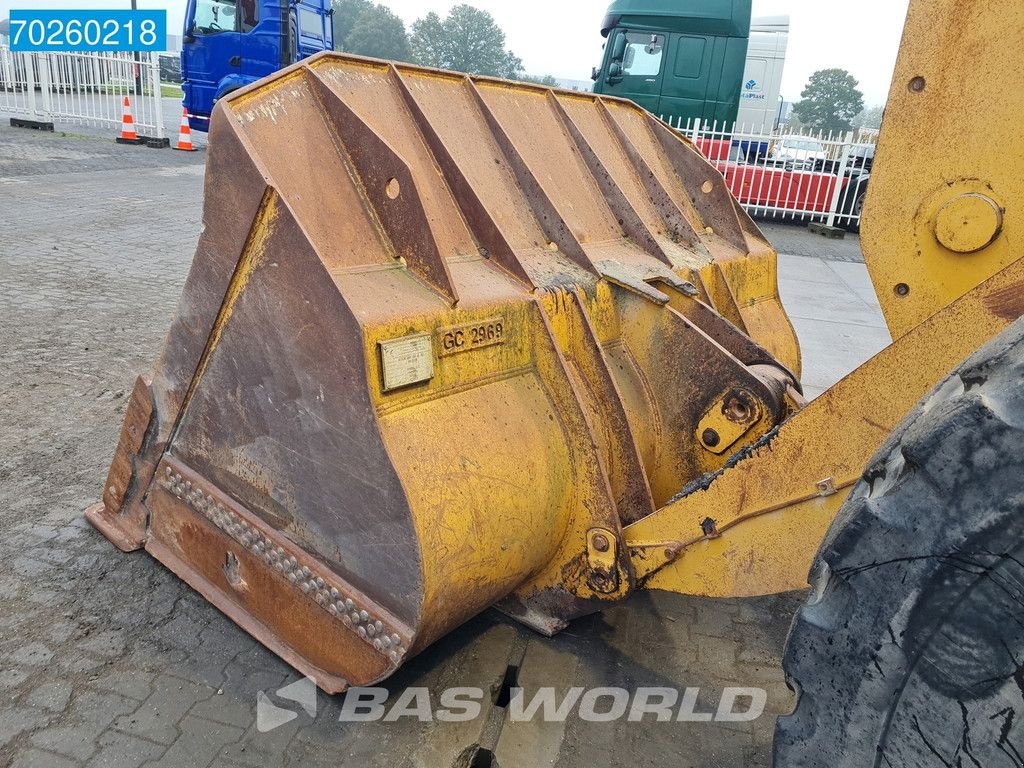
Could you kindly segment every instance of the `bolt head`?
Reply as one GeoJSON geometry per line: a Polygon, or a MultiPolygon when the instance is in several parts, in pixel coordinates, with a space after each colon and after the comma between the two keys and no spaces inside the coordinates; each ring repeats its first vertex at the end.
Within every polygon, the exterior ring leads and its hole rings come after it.
{"type": "Polygon", "coordinates": [[[945,204],[937,213],[934,228],[936,238],[942,246],[956,253],[963,254],[975,253],[989,246],[999,235],[1003,226],[1003,212],[999,205],[988,196],[978,193],[970,193],[957,196],[945,204]]]}

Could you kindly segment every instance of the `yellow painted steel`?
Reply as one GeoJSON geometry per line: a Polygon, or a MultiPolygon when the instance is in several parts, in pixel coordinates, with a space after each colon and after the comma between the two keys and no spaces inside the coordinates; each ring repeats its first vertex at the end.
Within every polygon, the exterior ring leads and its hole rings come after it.
{"type": "Polygon", "coordinates": [[[622,529],[665,505],[687,484],[724,466],[732,452],[761,438],[794,410],[800,350],[777,293],[775,251],[730,196],[723,178],[685,138],[631,102],[324,53],[222,99],[212,120],[203,231],[176,318],[150,382],[138,387],[107,487],[116,488],[88,518],[121,547],[144,546],[260,640],[332,691],[379,680],[441,636],[492,604],[544,633],[629,594],[637,585],[622,529]]]}
{"type": "Polygon", "coordinates": [[[799,391],[800,349],[776,288],[777,254],[729,194],[723,178],[683,137],[630,102],[324,53],[220,100],[212,121],[204,232],[154,377],[137,383],[102,502],[86,516],[122,549],[145,547],[260,640],[331,692],[379,681],[443,634],[492,604],[545,633],[628,595],[639,586],[710,596],[758,595],[801,587],[819,541],[871,455],[913,404],[962,359],[1024,312],[1024,262],[1020,261],[1021,164],[1013,102],[1024,6],[947,0],[914,0],[868,198],[863,248],[896,343],[804,408],[799,391]]]}
{"type": "Polygon", "coordinates": [[[103,500],[87,517],[121,548],[146,547],[247,630],[332,692],[380,680],[446,632],[493,604],[544,633],[629,594],[637,585],[714,596],[755,595],[800,587],[818,542],[873,451],[913,404],[964,357],[1024,312],[1024,262],[1016,261],[1021,162],[1004,155],[1011,133],[1008,74],[991,75],[1023,36],[1024,11],[975,2],[915,0],[872,181],[864,247],[896,343],[800,411],[798,342],[778,296],[775,252],[729,194],[723,178],[684,138],[630,102],[331,54],[311,58],[220,101],[212,123],[204,229],[179,309],[153,376],[136,389],[103,500]],[[966,124],[985,140],[964,142],[953,131],[966,124]],[[940,29],[927,18],[939,14],[965,23],[940,29]]]}
{"type": "Polygon", "coordinates": [[[637,576],[650,588],[719,597],[766,594],[805,586],[807,570],[827,528],[873,453],[914,404],[968,355],[1024,313],[1024,263],[1020,262],[1024,162],[1019,151],[1020,116],[1014,100],[1006,96],[1017,88],[1020,40],[1024,39],[1024,4],[957,0],[914,0],[911,5],[870,183],[862,239],[865,259],[895,342],[782,425],[768,441],[700,487],[625,529],[625,536],[637,576]]]}
{"type": "Polygon", "coordinates": [[[1024,313],[1024,261],[1017,261],[907,333],[784,423],[770,440],[714,479],[706,489],[693,492],[624,530],[638,578],[648,577],[645,587],[689,594],[720,597],[762,595],[805,587],[809,565],[827,528],[871,456],[908,411],[958,363],[1024,313]],[[703,532],[700,524],[710,517],[716,523],[710,535],[703,532]]]}
{"type": "MultiPolygon", "coordinates": [[[[740,257],[723,253],[700,272],[701,281],[707,289],[711,303],[727,318],[769,351],[799,379],[802,367],[799,345],[790,319],[778,298],[777,270],[778,259],[774,249],[767,247],[753,247],[750,254],[740,257]]],[[[742,221],[749,222],[745,214],[740,211],[742,221]]]]}
{"type": "Polygon", "coordinates": [[[1021,109],[1014,95],[1020,87],[1020,46],[1024,36],[1024,3],[983,0],[915,0],[910,5],[899,59],[894,75],[865,207],[862,241],[866,262],[893,338],[897,338],[1019,257],[1024,241],[1024,209],[1021,205],[1021,109]]]}

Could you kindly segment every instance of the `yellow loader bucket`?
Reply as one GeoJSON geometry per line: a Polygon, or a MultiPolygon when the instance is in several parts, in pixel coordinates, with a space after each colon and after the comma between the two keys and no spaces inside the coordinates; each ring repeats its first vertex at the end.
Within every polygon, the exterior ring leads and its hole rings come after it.
{"type": "Polygon", "coordinates": [[[101,503],[87,510],[88,519],[123,551],[144,547],[254,636],[330,693],[380,680],[433,641],[492,604],[546,634],[629,593],[637,584],[622,527],[647,516],[769,431],[797,406],[798,345],[777,296],[775,253],[730,196],[721,177],[684,138],[630,102],[325,53],[221,100],[212,119],[202,235],[178,310],[151,378],[138,379],[101,503]]]}

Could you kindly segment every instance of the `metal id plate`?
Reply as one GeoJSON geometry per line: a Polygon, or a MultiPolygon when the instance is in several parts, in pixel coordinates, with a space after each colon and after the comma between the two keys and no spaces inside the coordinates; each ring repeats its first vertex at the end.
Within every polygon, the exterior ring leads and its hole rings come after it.
{"type": "Polygon", "coordinates": [[[430,380],[433,375],[433,358],[431,338],[429,334],[417,334],[379,342],[383,379],[383,388],[385,392],[417,383],[430,380]]]}

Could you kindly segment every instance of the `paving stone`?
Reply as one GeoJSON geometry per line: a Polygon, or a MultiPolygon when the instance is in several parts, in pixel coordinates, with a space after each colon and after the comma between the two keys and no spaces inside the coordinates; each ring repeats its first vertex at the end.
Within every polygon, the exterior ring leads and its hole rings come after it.
{"type": "Polygon", "coordinates": [[[47,664],[53,657],[53,651],[47,646],[40,642],[28,642],[20,647],[9,655],[9,661],[16,665],[41,666],[47,664]]]}
{"type": "MultiPolygon", "coordinates": [[[[248,705],[254,704],[258,692],[262,691],[275,690],[279,687],[295,680],[295,670],[279,671],[270,671],[257,667],[251,667],[236,661],[228,665],[225,670],[225,681],[222,690],[234,700],[242,702],[248,705]]],[[[207,700],[211,704],[215,704],[224,697],[219,697],[207,700]]]]}
{"type": "Polygon", "coordinates": [[[710,600],[699,605],[694,622],[690,628],[691,632],[707,637],[730,639],[737,637],[737,632],[734,624],[739,612],[734,613],[725,611],[726,606],[722,606],[720,611],[717,606],[709,605],[710,600]]]}
{"type": "Polygon", "coordinates": [[[51,719],[52,715],[39,709],[23,706],[0,706],[0,750],[20,734],[31,729],[42,727],[51,719]]]}
{"type": "Polygon", "coordinates": [[[13,563],[13,571],[19,576],[26,579],[39,579],[49,574],[51,565],[43,561],[26,557],[17,557],[13,563]]]}
{"type": "Polygon", "coordinates": [[[0,670],[0,690],[7,690],[15,688],[29,677],[29,671],[25,669],[17,669],[11,668],[9,669],[0,670]]]}
{"type": "Polygon", "coordinates": [[[778,658],[772,664],[757,664],[741,663],[736,665],[737,675],[738,678],[745,679],[758,684],[777,682],[783,680],[784,676],[778,658]]]}
{"type": "Polygon", "coordinates": [[[42,561],[52,564],[64,564],[73,556],[68,550],[50,545],[42,547],[37,547],[32,556],[42,561]]]}
{"type": "Polygon", "coordinates": [[[6,578],[0,577],[0,600],[8,600],[14,598],[21,590],[21,582],[15,580],[11,578],[6,578]]]}
{"type": "Polygon", "coordinates": [[[198,702],[190,711],[190,715],[197,718],[246,729],[252,726],[255,721],[255,696],[251,701],[239,700],[234,696],[227,698],[222,695],[216,695],[206,700],[198,702]]]}
{"type": "Polygon", "coordinates": [[[24,703],[34,707],[58,713],[64,711],[68,704],[72,690],[71,684],[66,681],[55,681],[42,684],[34,689],[25,699],[24,703]]]}
{"type": "Polygon", "coordinates": [[[86,725],[56,725],[34,732],[30,739],[32,744],[48,751],[61,754],[79,761],[89,758],[95,751],[95,741],[105,728],[107,724],[88,724],[86,725]]]}
{"type": "Polygon", "coordinates": [[[154,639],[191,652],[197,650],[200,644],[200,636],[195,620],[184,614],[179,604],[179,613],[154,633],[154,639]]]}
{"type": "Polygon", "coordinates": [[[739,651],[738,660],[743,663],[770,665],[776,661],[776,650],[762,646],[758,647],[745,646],[739,651]]]}
{"type": "Polygon", "coordinates": [[[86,759],[95,752],[97,739],[106,731],[117,716],[131,711],[137,703],[119,696],[84,690],[74,694],[70,706],[65,709],[66,715],[59,721],[48,727],[39,729],[32,733],[30,740],[34,746],[81,760],[86,759]]]}
{"type": "Polygon", "coordinates": [[[178,768],[182,766],[192,766],[199,768],[210,765],[225,746],[238,740],[243,734],[243,729],[186,716],[180,723],[181,735],[171,746],[158,761],[146,764],[155,768],[178,768]]]}
{"type": "Polygon", "coordinates": [[[76,654],[63,657],[58,662],[61,669],[74,675],[75,674],[94,671],[104,666],[106,662],[102,659],[89,656],[84,654],[76,654]]]}
{"type": "MultiPolygon", "coordinates": [[[[229,761],[237,765],[258,768],[269,765],[281,765],[286,764],[291,755],[292,745],[299,730],[308,727],[309,720],[304,714],[300,714],[299,718],[266,733],[260,733],[252,726],[244,735],[232,743],[225,745],[219,754],[218,759],[229,761]]],[[[368,729],[382,730],[370,723],[368,729]]],[[[332,724],[340,731],[341,727],[336,722],[332,724]]]]}
{"type": "Polygon", "coordinates": [[[56,538],[57,534],[57,530],[52,527],[39,524],[29,524],[25,531],[32,540],[36,542],[44,542],[56,538]]]}
{"type": "Polygon", "coordinates": [[[727,676],[735,664],[738,652],[738,644],[734,641],[715,637],[713,638],[701,638],[697,653],[699,662],[709,671],[719,676],[727,676]]]}
{"type": "Polygon", "coordinates": [[[147,762],[158,758],[166,752],[167,747],[138,738],[112,731],[107,731],[99,739],[99,750],[84,764],[89,768],[138,768],[147,762]]]}
{"type": "Polygon", "coordinates": [[[209,687],[194,684],[164,674],[153,681],[154,692],[131,714],[120,717],[115,723],[115,728],[122,732],[142,737],[158,743],[170,745],[179,737],[177,723],[194,704],[215,694],[215,690],[209,687]]]}
{"type": "Polygon", "coordinates": [[[26,599],[33,603],[46,606],[50,606],[58,604],[61,600],[61,596],[59,592],[52,590],[41,589],[37,588],[28,592],[26,599]]]}
{"type": "Polygon", "coordinates": [[[75,693],[68,715],[87,723],[99,725],[104,727],[112,723],[117,717],[126,715],[136,710],[139,705],[137,701],[114,693],[94,691],[82,688],[75,693]]]}
{"type": "Polygon", "coordinates": [[[225,683],[225,667],[230,664],[236,653],[224,648],[211,648],[207,650],[206,646],[201,644],[195,652],[191,653],[188,657],[166,669],[167,673],[191,682],[208,686],[212,688],[221,688],[225,683]]]}
{"type": "Polygon", "coordinates": [[[46,631],[46,635],[49,640],[55,643],[60,644],[75,636],[78,631],[78,625],[71,621],[57,621],[50,625],[46,631]]]}
{"type": "Polygon", "coordinates": [[[77,768],[78,763],[71,759],[54,754],[35,749],[29,749],[19,754],[11,764],[11,768],[77,768]]]}
{"type": "Polygon", "coordinates": [[[124,634],[117,630],[104,630],[93,634],[88,639],[77,642],[77,647],[81,650],[106,658],[120,656],[124,650],[125,644],[124,634]]]}
{"type": "Polygon", "coordinates": [[[138,670],[122,669],[116,669],[90,679],[90,685],[95,688],[114,692],[126,697],[140,701],[148,697],[152,692],[151,682],[155,676],[155,673],[138,670]]]}

